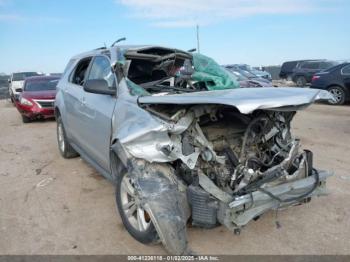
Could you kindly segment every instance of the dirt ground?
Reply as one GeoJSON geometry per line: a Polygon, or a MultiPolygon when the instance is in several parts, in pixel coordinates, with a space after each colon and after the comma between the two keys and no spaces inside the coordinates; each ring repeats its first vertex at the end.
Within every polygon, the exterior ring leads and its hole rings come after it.
{"type": "MultiPolygon", "coordinates": [[[[161,245],[146,246],[135,241],[124,228],[115,207],[113,186],[79,158],[68,160],[64,160],[59,154],[56,142],[56,123],[52,121],[38,122],[23,124],[17,111],[8,101],[2,100],[0,104],[0,254],[166,254],[161,245]]],[[[335,176],[329,179],[328,186],[331,195],[313,199],[310,203],[278,212],[278,217],[281,227],[277,228],[275,222],[275,213],[270,212],[257,221],[249,224],[238,237],[223,227],[207,230],[190,227],[188,231],[190,247],[199,254],[350,254],[350,163],[349,159],[350,145],[350,106],[337,107],[325,105],[314,105],[308,109],[298,114],[294,122],[294,133],[301,138],[304,147],[313,150],[316,167],[335,171],[335,176]]]]}

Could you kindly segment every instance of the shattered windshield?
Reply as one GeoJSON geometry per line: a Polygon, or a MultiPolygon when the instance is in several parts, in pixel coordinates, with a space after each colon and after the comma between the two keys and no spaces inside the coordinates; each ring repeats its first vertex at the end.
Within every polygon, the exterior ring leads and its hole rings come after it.
{"type": "Polygon", "coordinates": [[[236,76],[232,74],[222,67],[212,59],[199,53],[192,54],[182,51],[174,49],[155,47],[147,47],[149,48],[127,50],[123,52],[124,59],[118,56],[120,59],[128,78],[127,82],[131,95],[166,94],[228,89],[239,88],[239,84],[236,76]]]}

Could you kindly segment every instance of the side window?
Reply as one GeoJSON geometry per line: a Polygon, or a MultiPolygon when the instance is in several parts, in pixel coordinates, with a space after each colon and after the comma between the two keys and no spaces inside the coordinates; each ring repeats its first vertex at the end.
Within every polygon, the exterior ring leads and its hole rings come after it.
{"type": "Polygon", "coordinates": [[[348,66],[343,67],[341,71],[342,74],[345,75],[350,75],[350,65],[346,65],[348,66]]]}
{"type": "Polygon", "coordinates": [[[86,79],[87,70],[88,70],[90,62],[91,62],[91,57],[89,58],[85,58],[80,61],[75,68],[71,76],[69,81],[77,85],[83,86],[84,83],[86,79]]]}
{"type": "Polygon", "coordinates": [[[103,79],[107,81],[110,88],[115,88],[115,77],[113,71],[112,72],[110,61],[105,57],[101,56],[97,56],[93,61],[90,72],[88,78],[88,80],[97,79],[103,79]]]}
{"type": "Polygon", "coordinates": [[[301,68],[306,69],[318,69],[319,65],[319,63],[315,62],[306,62],[302,64],[301,67],[301,68]]]}
{"type": "Polygon", "coordinates": [[[303,63],[300,65],[300,68],[305,69],[309,68],[309,63],[307,62],[303,63]]]}

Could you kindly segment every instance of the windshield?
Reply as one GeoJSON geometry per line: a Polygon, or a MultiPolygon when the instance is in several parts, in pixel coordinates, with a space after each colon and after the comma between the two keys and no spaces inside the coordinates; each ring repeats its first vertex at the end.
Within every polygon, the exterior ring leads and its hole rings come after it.
{"type": "Polygon", "coordinates": [[[46,80],[30,81],[25,84],[24,91],[41,91],[56,90],[56,87],[59,80],[57,79],[44,79],[46,80]]]}
{"type": "Polygon", "coordinates": [[[22,72],[20,73],[14,73],[13,76],[12,81],[23,81],[25,78],[34,76],[38,76],[41,75],[36,72],[22,72]]]}
{"type": "Polygon", "coordinates": [[[191,54],[180,50],[157,47],[149,47],[151,48],[131,49],[127,50],[122,54],[126,59],[120,58],[120,64],[127,73],[129,90],[132,95],[163,94],[204,91],[213,90],[217,90],[239,88],[239,84],[236,76],[226,70],[212,59],[203,55],[196,53],[191,54]]]}

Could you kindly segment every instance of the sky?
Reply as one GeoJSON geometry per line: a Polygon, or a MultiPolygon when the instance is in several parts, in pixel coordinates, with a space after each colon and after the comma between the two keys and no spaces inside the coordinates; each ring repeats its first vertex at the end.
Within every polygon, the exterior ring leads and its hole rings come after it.
{"type": "Polygon", "coordinates": [[[197,46],[196,33],[196,25],[199,24],[200,52],[213,58],[221,64],[246,63],[254,66],[269,65],[276,65],[288,60],[305,59],[315,59],[350,60],[350,0],[201,0],[33,0],[0,0],[0,72],[8,73],[24,70],[48,72],[62,72],[69,59],[76,54],[106,45],[110,46],[117,38],[126,37],[125,44],[154,44],[188,50],[197,46]]]}

